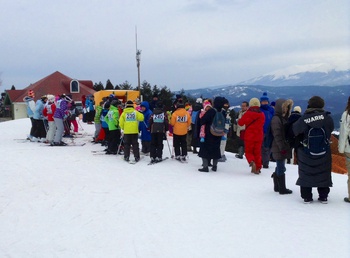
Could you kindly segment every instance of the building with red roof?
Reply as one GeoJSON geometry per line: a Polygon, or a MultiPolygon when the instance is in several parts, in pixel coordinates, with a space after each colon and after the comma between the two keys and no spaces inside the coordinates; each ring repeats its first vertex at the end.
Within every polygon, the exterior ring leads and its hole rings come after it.
{"type": "Polygon", "coordinates": [[[93,88],[93,82],[90,80],[81,80],[73,79],[63,74],[57,71],[34,83],[23,89],[17,90],[6,90],[5,105],[11,105],[12,114],[12,118],[15,119],[23,118],[27,117],[26,109],[26,105],[22,98],[28,95],[28,91],[30,90],[34,91],[35,97],[34,99],[35,101],[39,99],[44,95],[50,94],[55,95],[63,95],[61,94],[71,95],[73,100],[77,103],[81,103],[82,96],[94,95],[95,91],[93,88]]]}

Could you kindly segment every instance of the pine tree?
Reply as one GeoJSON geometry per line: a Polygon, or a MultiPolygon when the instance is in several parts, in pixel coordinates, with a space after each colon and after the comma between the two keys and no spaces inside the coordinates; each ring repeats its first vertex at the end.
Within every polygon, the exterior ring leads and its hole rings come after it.
{"type": "Polygon", "coordinates": [[[168,86],[163,86],[160,91],[159,98],[161,101],[162,99],[163,105],[168,109],[166,110],[170,110],[171,106],[173,101],[172,100],[175,94],[170,91],[171,90],[166,87],[168,86]]]}
{"type": "Polygon", "coordinates": [[[143,81],[142,85],[141,83],[140,91],[140,95],[144,96],[143,97],[143,100],[150,102],[152,101],[152,95],[153,95],[152,93],[151,86],[147,81],[143,81]]]}
{"type": "Polygon", "coordinates": [[[96,82],[93,87],[95,91],[99,91],[104,90],[104,87],[101,81],[97,84],[96,82]]]}
{"type": "Polygon", "coordinates": [[[123,90],[133,90],[133,88],[131,84],[126,80],[126,81],[119,85],[120,89],[123,90]]]}
{"type": "Polygon", "coordinates": [[[106,83],[106,85],[105,89],[108,90],[113,90],[114,88],[114,87],[110,80],[108,79],[106,83]]]}

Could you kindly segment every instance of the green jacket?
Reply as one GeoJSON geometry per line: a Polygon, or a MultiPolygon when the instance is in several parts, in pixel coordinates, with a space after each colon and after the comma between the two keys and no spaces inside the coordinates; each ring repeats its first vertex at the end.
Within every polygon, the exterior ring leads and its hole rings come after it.
{"type": "Polygon", "coordinates": [[[138,127],[138,123],[144,121],[144,115],[141,113],[137,111],[132,107],[129,107],[125,108],[119,120],[119,124],[121,129],[124,130],[124,134],[138,134],[139,132],[138,127]]]}
{"type": "Polygon", "coordinates": [[[94,119],[94,123],[96,124],[100,124],[101,122],[101,113],[103,108],[100,106],[96,106],[96,110],[94,119]]]}
{"type": "Polygon", "coordinates": [[[105,120],[108,125],[108,129],[111,131],[115,130],[120,129],[119,124],[119,112],[117,107],[111,105],[109,110],[106,116],[105,115],[105,120]]]}

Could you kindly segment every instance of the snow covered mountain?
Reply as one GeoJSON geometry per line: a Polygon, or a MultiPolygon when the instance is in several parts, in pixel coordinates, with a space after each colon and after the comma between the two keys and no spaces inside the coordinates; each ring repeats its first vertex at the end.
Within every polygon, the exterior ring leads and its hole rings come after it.
{"type": "Polygon", "coordinates": [[[344,70],[340,70],[327,64],[314,64],[310,65],[302,65],[304,66],[297,65],[276,71],[257,77],[238,83],[237,85],[253,85],[276,86],[331,86],[350,85],[350,69],[344,70]]]}

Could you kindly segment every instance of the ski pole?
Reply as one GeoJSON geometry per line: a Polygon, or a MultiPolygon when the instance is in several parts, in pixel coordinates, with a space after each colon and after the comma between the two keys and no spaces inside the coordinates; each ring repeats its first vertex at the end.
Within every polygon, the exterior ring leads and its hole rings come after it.
{"type": "Polygon", "coordinates": [[[82,131],[84,131],[84,129],[80,122],[80,119],[78,119],[78,123],[81,128],[82,131]]]}
{"type": "Polygon", "coordinates": [[[169,151],[169,153],[171,156],[172,159],[173,157],[170,146],[169,142],[166,136],[165,135],[167,143],[169,151]]]}
{"type": "Polygon", "coordinates": [[[121,133],[120,142],[119,146],[118,147],[117,153],[118,155],[123,141],[123,135],[125,134],[121,133]]]}

